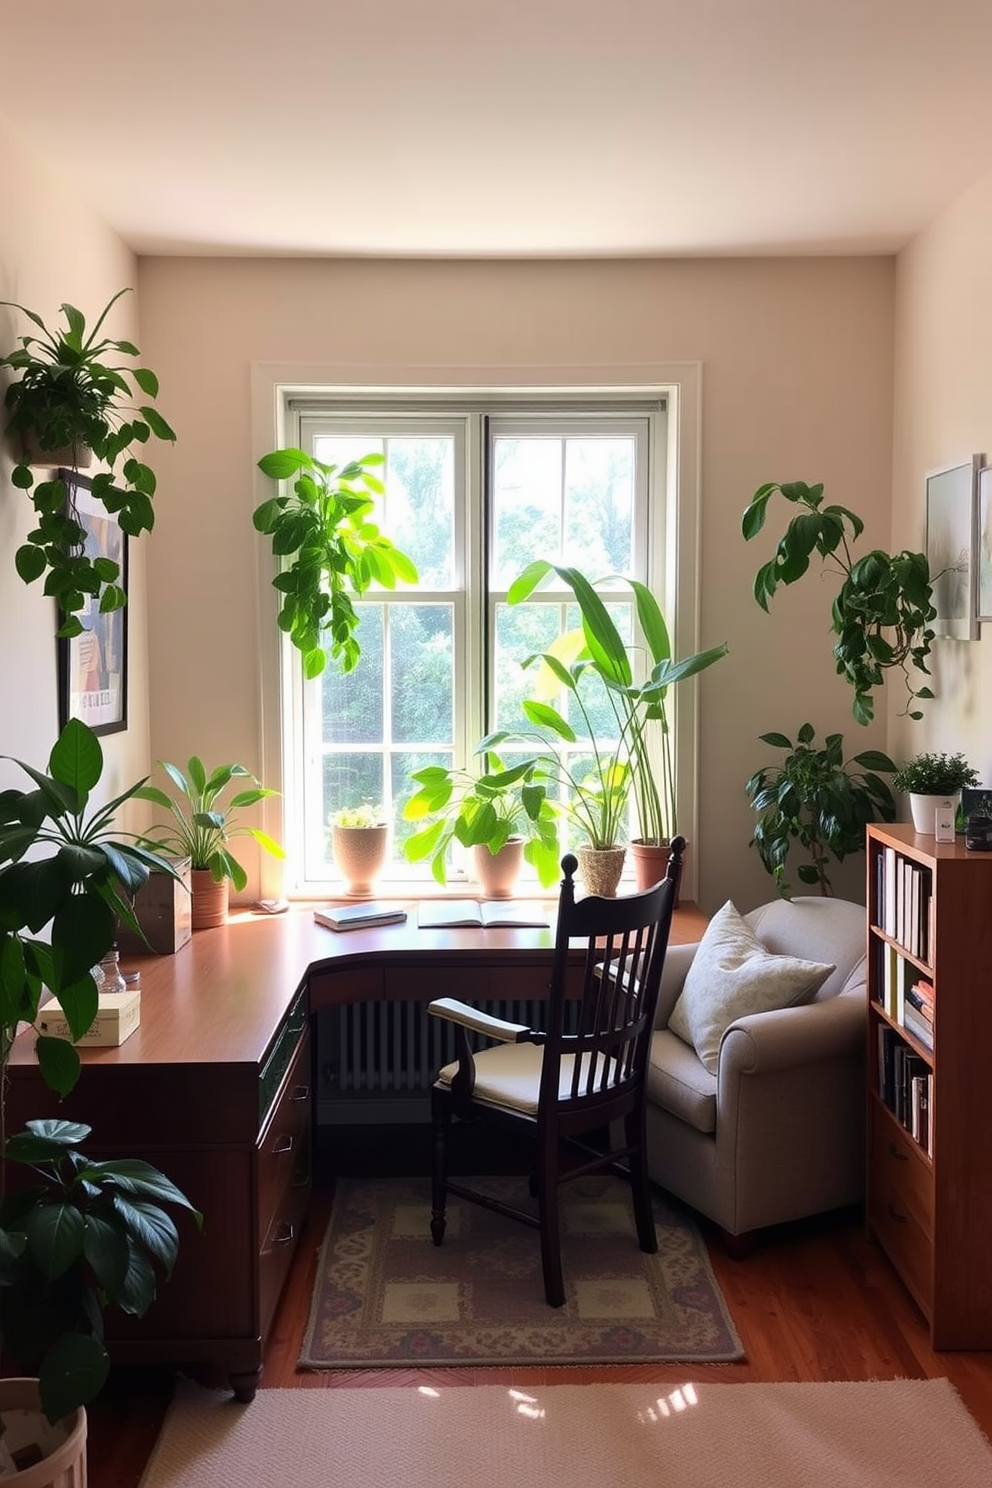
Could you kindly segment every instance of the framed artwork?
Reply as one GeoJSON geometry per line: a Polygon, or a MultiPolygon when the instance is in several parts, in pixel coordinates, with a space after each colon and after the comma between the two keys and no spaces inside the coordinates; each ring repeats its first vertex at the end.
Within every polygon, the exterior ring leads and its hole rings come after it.
{"type": "Polygon", "coordinates": [[[976,526],[977,620],[992,621],[992,467],[985,466],[978,471],[978,500],[976,526]]]}
{"type": "MultiPolygon", "coordinates": [[[[71,717],[81,719],[99,736],[127,729],[127,606],[102,614],[95,598],[87,596],[85,608],[78,613],[84,629],[82,635],[58,641],[59,721],[60,730],[71,717]]],[[[69,469],[58,472],[66,487],[67,501],[85,533],[85,552],[91,557],[105,556],[118,563],[120,571],[118,582],[126,594],[128,586],[128,538],[112,514],[92,496],[88,479],[69,469]]]]}
{"type": "Polygon", "coordinates": [[[973,455],[970,461],[930,472],[926,478],[926,549],[937,616],[932,623],[936,637],[973,640],[978,638],[976,599],[976,564],[974,559],[977,501],[977,476],[983,462],[982,455],[973,455]]]}

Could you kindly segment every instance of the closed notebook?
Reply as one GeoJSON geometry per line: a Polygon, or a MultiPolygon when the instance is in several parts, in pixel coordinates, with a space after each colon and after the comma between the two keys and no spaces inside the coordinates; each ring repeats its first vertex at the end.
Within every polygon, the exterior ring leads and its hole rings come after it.
{"type": "Polygon", "coordinates": [[[420,902],[418,909],[418,923],[420,928],[457,928],[461,927],[504,928],[548,927],[550,923],[547,908],[538,901],[437,900],[420,902]]]}
{"type": "Polygon", "coordinates": [[[403,922],[408,918],[406,909],[393,904],[371,901],[358,904],[329,906],[314,910],[315,922],[333,930],[342,931],[403,922]]]}

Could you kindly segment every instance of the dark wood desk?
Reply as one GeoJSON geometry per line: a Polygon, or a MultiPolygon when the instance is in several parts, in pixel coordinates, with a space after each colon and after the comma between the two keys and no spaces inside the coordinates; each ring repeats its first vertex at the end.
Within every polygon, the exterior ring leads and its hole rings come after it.
{"type": "MultiPolygon", "coordinates": [[[[141,968],[141,1022],[121,1047],[81,1050],[83,1070],[76,1088],[62,1103],[40,1082],[30,1033],[16,1041],[12,1054],[6,1114],[10,1131],[32,1118],[60,1116],[92,1126],[91,1154],[143,1157],[163,1170],[205,1214],[203,1235],[182,1215],[180,1253],[175,1272],[144,1319],[107,1318],[113,1356],[120,1361],[207,1362],[221,1366],[240,1399],[251,1399],[261,1370],[263,1348],[309,1205],[313,1090],[311,1016],[323,1008],[390,998],[423,999],[455,994],[478,1000],[543,996],[554,935],[550,929],[419,931],[414,914],[406,923],[339,934],[315,924],[308,908],[297,908],[278,918],[237,912],[226,927],[199,932],[175,956],[126,958],[126,967],[141,968]]],[[[686,942],[700,938],[706,918],[686,904],[676,914],[672,940],[686,942]]]]}

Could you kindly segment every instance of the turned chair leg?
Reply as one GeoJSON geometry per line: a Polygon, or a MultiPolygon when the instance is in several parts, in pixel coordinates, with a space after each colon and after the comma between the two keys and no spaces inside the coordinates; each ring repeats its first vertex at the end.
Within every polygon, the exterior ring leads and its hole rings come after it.
{"type": "Polygon", "coordinates": [[[641,1251],[652,1254],[658,1251],[657,1232],[651,1195],[651,1186],[647,1168],[644,1126],[635,1113],[630,1113],[625,1119],[625,1138],[629,1150],[629,1175],[638,1241],[641,1251]]]}
{"type": "Polygon", "coordinates": [[[445,1215],[447,1190],[446,1180],[447,1166],[447,1140],[450,1123],[450,1114],[447,1103],[435,1100],[432,1107],[433,1145],[432,1178],[432,1207],[430,1224],[431,1236],[436,1247],[442,1244],[446,1227],[445,1215]]]}

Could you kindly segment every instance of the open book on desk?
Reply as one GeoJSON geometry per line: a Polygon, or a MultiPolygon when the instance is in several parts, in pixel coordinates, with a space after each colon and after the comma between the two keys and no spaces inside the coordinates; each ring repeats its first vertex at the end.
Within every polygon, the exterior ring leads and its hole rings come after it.
{"type": "Polygon", "coordinates": [[[539,901],[487,900],[447,900],[421,901],[418,907],[418,923],[420,928],[458,928],[462,927],[505,928],[550,927],[550,919],[547,907],[539,901]]]}

